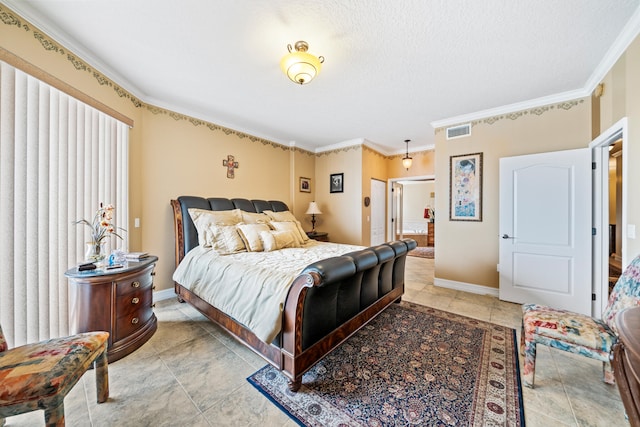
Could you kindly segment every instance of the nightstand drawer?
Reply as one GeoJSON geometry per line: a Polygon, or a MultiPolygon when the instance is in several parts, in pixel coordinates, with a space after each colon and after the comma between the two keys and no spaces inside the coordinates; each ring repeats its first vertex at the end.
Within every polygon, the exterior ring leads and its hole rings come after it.
{"type": "Polygon", "coordinates": [[[141,272],[137,274],[126,277],[117,281],[116,286],[116,295],[121,296],[130,293],[139,291],[152,286],[153,280],[152,272],[154,267],[152,265],[141,272]]]}
{"type": "Polygon", "coordinates": [[[118,340],[127,337],[139,328],[146,324],[150,320],[153,315],[153,310],[151,304],[146,304],[148,305],[139,308],[138,310],[121,317],[117,317],[116,326],[115,339],[118,340]]]}
{"type": "Polygon", "coordinates": [[[152,304],[152,291],[147,286],[147,288],[134,292],[127,293],[116,297],[116,312],[118,313],[118,317],[123,317],[135,312],[139,311],[141,307],[144,307],[152,304]]]}

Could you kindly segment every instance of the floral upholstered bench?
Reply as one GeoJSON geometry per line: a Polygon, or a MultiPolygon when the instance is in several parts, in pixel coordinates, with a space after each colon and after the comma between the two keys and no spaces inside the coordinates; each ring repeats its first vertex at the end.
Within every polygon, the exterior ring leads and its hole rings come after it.
{"type": "Polygon", "coordinates": [[[97,402],[101,403],[107,400],[109,393],[108,379],[107,342],[109,336],[108,332],[90,332],[67,337],[58,338],[8,349],[0,327],[0,426],[4,425],[6,417],[41,409],[45,410],[45,425],[50,426],[64,426],[64,398],[95,360],[96,366],[97,402]]]}

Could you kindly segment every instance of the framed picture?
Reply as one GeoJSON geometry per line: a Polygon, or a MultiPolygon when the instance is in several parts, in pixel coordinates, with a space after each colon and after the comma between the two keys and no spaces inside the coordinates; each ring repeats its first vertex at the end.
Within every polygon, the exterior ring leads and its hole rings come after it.
{"type": "Polygon", "coordinates": [[[309,178],[304,177],[300,177],[300,186],[299,191],[304,192],[311,192],[311,179],[309,178]]]}
{"type": "Polygon", "coordinates": [[[450,220],[461,221],[482,221],[482,163],[483,153],[472,153],[474,154],[459,155],[450,157],[450,197],[449,206],[450,220]]]}
{"type": "Polygon", "coordinates": [[[330,193],[342,193],[344,190],[344,173],[337,173],[335,174],[331,174],[330,177],[330,193]]]}

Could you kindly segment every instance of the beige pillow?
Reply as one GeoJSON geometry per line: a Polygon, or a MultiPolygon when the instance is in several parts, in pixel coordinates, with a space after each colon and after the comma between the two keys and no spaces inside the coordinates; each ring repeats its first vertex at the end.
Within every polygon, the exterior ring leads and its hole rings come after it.
{"type": "Polygon", "coordinates": [[[195,208],[190,208],[188,211],[196,228],[198,235],[199,245],[204,246],[208,240],[211,241],[211,236],[207,237],[210,225],[234,225],[239,223],[243,220],[239,209],[223,211],[213,211],[195,208]]]}
{"type": "Polygon", "coordinates": [[[276,212],[269,210],[265,210],[263,213],[267,215],[271,218],[271,220],[280,222],[291,221],[297,221],[297,220],[293,214],[289,211],[276,212]]]}
{"type": "Polygon", "coordinates": [[[263,246],[262,241],[260,238],[260,231],[270,231],[269,225],[265,224],[246,224],[242,223],[236,225],[239,233],[248,251],[263,251],[263,246]]]}
{"type": "Polygon", "coordinates": [[[264,250],[266,252],[285,248],[289,248],[298,247],[297,240],[293,232],[289,231],[262,231],[259,233],[262,241],[264,250]]]}
{"type": "Polygon", "coordinates": [[[265,224],[270,221],[270,217],[263,213],[256,213],[241,211],[242,222],[249,224],[256,224],[261,223],[265,224]]]}
{"type": "Polygon", "coordinates": [[[296,225],[304,243],[305,243],[311,240],[306,233],[302,227],[300,221],[295,221],[296,225]]]}
{"type": "Polygon", "coordinates": [[[303,245],[305,242],[296,223],[291,221],[283,222],[273,221],[269,223],[272,228],[277,231],[290,231],[295,236],[296,240],[298,246],[303,245]]]}
{"type": "Polygon", "coordinates": [[[207,236],[210,240],[206,242],[205,247],[209,246],[221,254],[229,254],[239,252],[246,250],[245,245],[237,229],[237,225],[210,225],[208,228],[207,236]]]}

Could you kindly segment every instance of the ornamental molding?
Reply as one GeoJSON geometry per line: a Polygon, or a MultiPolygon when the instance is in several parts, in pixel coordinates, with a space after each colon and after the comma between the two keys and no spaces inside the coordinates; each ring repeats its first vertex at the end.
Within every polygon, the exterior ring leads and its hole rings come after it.
{"type": "MultiPolygon", "coordinates": [[[[531,108],[526,110],[516,111],[499,115],[487,117],[482,119],[474,120],[470,122],[463,122],[466,123],[471,123],[472,127],[477,126],[482,124],[491,125],[503,120],[516,120],[520,118],[533,115],[536,116],[540,116],[550,111],[559,110],[564,110],[566,111],[583,103],[584,103],[584,99],[577,99],[570,101],[566,101],[554,104],[531,108]]],[[[444,126],[435,129],[435,133],[438,134],[448,128],[457,126],[455,123],[450,126],[444,126]]]]}

